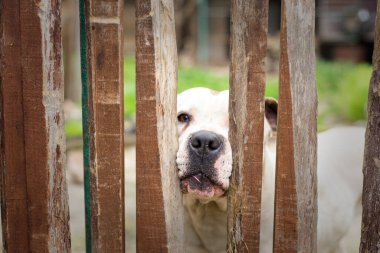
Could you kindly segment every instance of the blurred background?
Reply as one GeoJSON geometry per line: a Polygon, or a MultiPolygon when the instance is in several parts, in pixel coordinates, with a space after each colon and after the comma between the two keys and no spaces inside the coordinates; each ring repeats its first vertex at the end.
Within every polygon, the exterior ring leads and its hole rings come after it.
{"type": "MultiPolygon", "coordinates": [[[[360,125],[365,126],[367,93],[372,69],[371,62],[373,47],[376,0],[316,0],[316,76],[318,89],[319,103],[318,130],[321,131],[339,125],[360,125]]],[[[178,88],[179,92],[192,87],[205,86],[218,90],[228,89],[229,75],[229,48],[230,0],[174,0],[175,5],[176,32],[179,61],[178,88]]],[[[63,45],[64,53],[65,81],[65,128],[67,139],[67,174],[69,186],[73,252],[84,252],[84,237],[83,175],[81,108],[81,93],[79,39],[79,25],[78,0],[62,0],[63,45]]],[[[134,133],[135,99],[135,1],[124,0],[125,7],[124,16],[124,106],[125,110],[126,224],[126,240],[127,252],[135,252],[135,138],[134,133]]],[[[281,0],[269,0],[269,14],[267,62],[267,96],[278,98],[278,71],[280,47],[279,39],[281,0]]]]}

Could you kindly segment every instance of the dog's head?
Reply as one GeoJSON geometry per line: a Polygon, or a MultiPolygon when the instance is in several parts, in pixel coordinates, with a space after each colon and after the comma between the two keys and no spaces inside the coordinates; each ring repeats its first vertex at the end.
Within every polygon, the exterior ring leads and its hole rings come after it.
{"type": "MultiPolygon", "coordinates": [[[[179,139],[179,149],[177,153],[177,161],[178,173],[181,183],[182,192],[192,194],[198,198],[209,199],[221,197],[227,192],[229,185],[229,179],[232,169],[232,156],[230,143],[228,139],[229,118],[228,113],[228,105],[229,95],[228,91],[218,92],[203,88],[192,88],[178,95],[177,104],[177,112],[179,139]]],[[[265,114],[267,119],[265,122],[264,135],[268,136],[271,130],[275,130],[277,118],[277,102],[272,99],[266,99],[265,108],[265,114]]]]}

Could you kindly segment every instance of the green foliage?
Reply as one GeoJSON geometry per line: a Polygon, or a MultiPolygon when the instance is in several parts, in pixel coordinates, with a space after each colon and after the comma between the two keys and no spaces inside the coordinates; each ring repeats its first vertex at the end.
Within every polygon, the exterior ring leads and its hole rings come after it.
{"type": "Polygon", "coordinates": [[[134,58],[130,57],[126,57],[124,60],[124,114],[127,119],[129,119],[135,114],[136,106],[135,101],[136,91],[135,87],[136,79],[136,70],[135,72],[136,67],[134,58]]]}
{"type": "Polygon", "coordinates": [[[66,120],[65,123],[64,130],[67,137],[71,138],[75,137],[79,137],[82,136],[82,122],[78,120],[66,120]]]}
{"type": "Polygon", "coordinates": [[[191,88],[198,87],[208,87],[214,90],[222,91],[228,89],[229,85],[229,75],[228,70],[224,73],[217,73],[198,67],[185,68],[180,66],[178,73],[178,93],[191,88]]]}
{"type": "Polygon", "coordinates": [[[323,121],[327,120],[333,123],[339,122],[344,123],[350,123],[367,119],[366,111],[368,91],[372,68],[370,64],[358,64],[338,62],[331,62],[319,61],[317,67],[317,78],[319,97],[319,120],[323,121]]]}
{"type": "MultiPolygon", "coordinates": [[[[218,73],[199,67],[195,67],[187,68],[180,66],[178,73],[178,91],[179,93],[187,89],[200,86],[204,87],[208,87],[212,89],[220,91],[223,90],[228,89],[229,85],[229,75],[228,70],[222,73],[218,73]]],[[[136,94],[135,85],[136,80],[135,69],[136,67],[134,59],[130,57],[126,57],[124,61],[124,78],[125,82],[124,91],[124,109],[126,118],[131,118],[135,113],[135,92],[136,94]]],[[[278,98],[277,89],[277,80],[272,78],[268,81],[267,88],[267,96],[278,98]]]]}
{"type": "MultiPolygon", "coordinates": [[[[324,129],[334,124],[342,123],[346,124],[366,119],[366,105],[369,82],[372,69],[370,65],[366,64],[357,64],[342,62],[335,62],[317,61],[316,76],[318,91],[319,108],[318,125],[319,130],[324,129]]],[[[215,90],[224,90],[229,88],[229,75],[228,70],[222,71],[211,71],[205,68],[197,67],[186,68],[180,66],[178,74],[178,93],[193,87],[205,86],[215,90]]],[[[131,119],[135,113],[135,84],[136,80],[135,69],[135,61],[131,56],[124,59],[124,111],[126,119],[131,119]]],[[[266,89],[266,96],[278,98],[278,77],[268,77],[266,89]]],[[[68,136],[75,136],[80,135],[82,131],[81,122],[68,121],[65,125],[65,131],[68,136]]]]}
{"type": "MultiPolygon", "coordinates": [[[[197,67],[187,68],[180,67],[178,73],[178,91],[179,93],[187,89],[198,87],[207,87],[211,89],[220,91],[225,90],[229,88],[229,74],[228,70],[222,73],[216,73],[209,70],[197,67]]],[[[276,79],[268,78],[266,90],[266,95],[271,97],[278,98],[277,85],[278,83],[276,79]]]]}

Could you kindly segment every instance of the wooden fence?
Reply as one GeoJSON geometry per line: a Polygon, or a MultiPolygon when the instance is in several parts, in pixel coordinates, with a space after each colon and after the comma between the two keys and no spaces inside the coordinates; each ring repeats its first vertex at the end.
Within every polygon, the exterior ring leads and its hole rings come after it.
{"type": "MultiPolygon", "coordinates": [[[[42,0],[38,3],[26,0],[0,0],[1,61],[0,72],[1,209],[4,252],[71,252],[65,168],[65,145],[63,127],[63,98],[60,0],[42,0]]],[[[178,146],[176,132],[177,56],[175,37],[173,0],[137,0],[136,37],[137,81],[136,85],[137,125],[137,252],[184,252],[183,210],[176,171],[175,159],[178,146]]],[[[86,238],[87,252],[125,252],[124,229],[123,74],[121,0],[80,0],[83,102],[86,238]]],[[[317,103],[315,79],[314,26],[315,4],[313,0],[282,0],[280,83],[275,205],[274,252],[316,252],[316,223],[317,219],[316,186],[316,121],[317,103]]],[[[263,153],[263,123],[260,119],[264,117],[265,67],[268,13],[268,0],[232,0],[231,45],[230,132],[234,161],[228,202],[228,252],[259,252],[261,188],[263,153]]],[[[364,171],[363,216],[361,252],[377,252],[380,241],[380,203],[380,16],[376,23],[376,37],[373,61],[374,69],[369,91],[369,121],[367,129],[364,171]]]]}
{"type": "Polygon", "coordinates": [[[362,223],[360,250],[361,253],[374,252],[379,252],[380,246],[380,176],[380,0],[377,0],[377,15],[376,20],[373,59],[373,71],[369,87],[368,100],[368,119],[365,142],[365,149],[363,171],[364,176],[362,202],[363,206],[362,223]]]}
{"type": "Polygon", "coordinates": [[[69,208],[67,201],[67,190],[65,176],[65,143],[63,127],[64,122],[63,111],[63,82],[60,13],[60,1],[41,0],[38,5],[34,1],[2,0],[0,4],[1,34],[1,135],[1,198],[2,223],[4,247],[4,252],[66,252],[70,250],[69,208]]]}
{"type": "Polygon", "coordinates": [[[125,252],[124,207],[124,135],[123,76],[122,15],[123,1],[119,0],[104,1],[80,0],[80,19],[82,82],[82,94],[84,149],[84,175],[85,197],[86,233],[86,252],[125,252]]]}

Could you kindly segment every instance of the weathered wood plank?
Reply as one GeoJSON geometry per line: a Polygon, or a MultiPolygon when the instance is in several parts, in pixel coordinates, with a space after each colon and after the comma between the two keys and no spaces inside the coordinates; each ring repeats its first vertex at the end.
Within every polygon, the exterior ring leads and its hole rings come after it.
{"type": "Polygon", "coordinates": [[[136,11],[136,59],[137,65],[136,72],[136,106],[137,134],[136,138],[137,144],[136,150],[137,158],[137,252],[143,253],[148,252],[184,252],[183,243],[183,216],[182,197],[180,191],[175,161],[178,143],[176,134],[177,58],[174,23],[173,0],[138,0],[136,11]]]}
{"type": "Polygon", "coordinates": [[[2,174],[2,195],[4,199],[2,207],[5,215],[3,222],[5,249],[10,252],[70,252],[70,238],[66,181],[65,176],[65,147],[63,125],[63,83],[60,8],[60,0],[52,1],[43,0],[38,4],[26,1],[8,1],[2,2],[2,51],[5,56],[2,60],[2,115],[3,119],[2,154],[4,158],[2,174]],[[24,235],[27,231],[27,241],[24,235]]]}
{"type": "Polygon", "coordinates": [[[315,62],[314,27],[315,5],[314,0],[303,0],[299,1],[283,0],[282,5],[281,38],[280,73],[280,90],[277,143],[276,181],[275,202],[274,252],[282,252],[286,253],[297,252],[316,252],[317,232],[316,234],[317,210],[316,157],[316,124],[317,100],[315,78],[315,62]]]}
{"type": "Polygon", "coordinates": [[[86,47],[85,56],[83,50],[82,57],[87,57],[87,66],[84,66],[82,58],[82,68],[87,74],[86,78],[82,79],[84,87],[84,114],[85,168],[86,216],[86,246],[88,252],[125,252],[124,207],[124,154],[123,85],[123,42],[121,17],[123,1],[119,0],[104,1],[100,0],[86,0],[82,5],[85,16],[84,24],[80,33],[86,33],[86,41],[82,41],[82,50],[86,47]]]}
{"type": "Polygon", "coordinates": [[[19,1],[9,0],[0,1],[1,35],[0,56],[1,62],[0,77],[1,101],[0,105],[1,113],[1,175],[1,202],[3,241],[3,251],[10,252],[21,252],[29,248],[26,177],[25,170],[24,119],[23,110],[21,58],[21,45],[19,1]]]}
{"type": "Polygon", "coordinates": [[[34,2],[20,1],[21,33],[23,94],[26,172],[27,181],[29,230],[30,238],[30,252],[70,252],[70,234],[68,222],[69,217],[65,171],[65,143],[63,127],[64,122],[63,113],[63,72],[60,11],[61,0],[42,0],[37,6],[34,2]]]}
{"type": "Polygon", "coordinates": [[[231,25],[231,56],[230,79],[230,100],[229,109],[230,113],[229,128],[229,137],[231,142],[233,157],[233,171],[230,181],[228,201],[228,252],[259,252],[260,232],[261,192],[263,160],[264,97],[265,85],[265,61],[267,46],[268,6],[268,1],[254,0],[247,1],[241,0],[233,0],[231,7],[232,18],[231,25]]]}
{"type": "Polygon", "coordinates": [[[370,252],[379,252],[380,238],[380,161],[380,0],[377,0],[377,15],[376,20],[373,59],[373,70],[369,88],[368,99],[368,120],[366,132],[366,136],[364,160],[363,171],[364,176],[362,201],[363,207],[360,250],[361,253],[370,252]]]}

